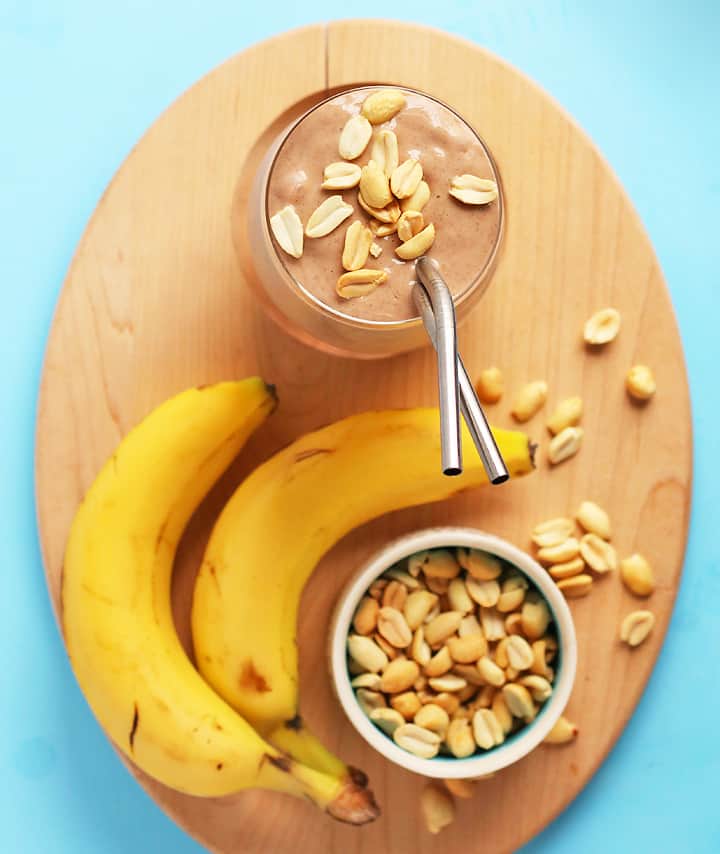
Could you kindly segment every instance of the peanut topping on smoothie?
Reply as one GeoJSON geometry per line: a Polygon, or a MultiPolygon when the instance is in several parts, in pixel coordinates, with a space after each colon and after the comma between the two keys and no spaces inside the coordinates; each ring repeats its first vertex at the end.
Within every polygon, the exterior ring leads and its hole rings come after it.
{"type": "Polygon", "coordinates": [[[419,93],[395,89],[355,90],[325,101],[294,127],[281,146],[272,169],[268,189],[270,227],[286,268],[304,290],[334,309],[351,316],[383,321],[401,321],[418,316],[411,299],[415,259],[431,251],[455,297],[468,290],[489,264],[498,240],[501,222],[496,177],[488,153],[472,129],[449,108],[419,93]],[[305,236],[315,239],[302,243],[303,222],[305,236]],[[352,216],[350,225],[337,227],[352,216]]]}

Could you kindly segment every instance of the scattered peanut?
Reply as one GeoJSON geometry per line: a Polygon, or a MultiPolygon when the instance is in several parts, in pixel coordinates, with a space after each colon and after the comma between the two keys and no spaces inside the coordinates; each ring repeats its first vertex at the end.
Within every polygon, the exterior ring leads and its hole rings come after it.
{"type": "Polygon", "coordinates": [[[402,211],[422,211],[430,198],[430,189],[426,181],[421,180],[413,194],[410,196],[401,200],[400,205],[402,211]]]}
{"type": "Polygon", "coordinates": [[[535,717],[536,711],[532,697],[527,688],[516,683],[511,683],[506,685],[502,689],[502,694],[509,710],[513,716],[523,719],[527,722],[531,720],[535,717]]]}
{"type": "Polygon", "coordinates": [[[559,433],[567,427],[575,426],[579,423],[582,416],[583,408],[583,404],[582,399],[578,396],[565,399],[558,404],[547,422],[547,427],[551,434],[555,435],[559,433]]]}
{"type": "Polygon", "coordinates": [[[562,592],[566,598],[578,598],[586,596],[590,593],[593,583],[592,577],[587,574],[583,573],[578,575],[558,581],[557,586],[562,592]]]}
{"type": "Polygon", "coordinates": [[[568,561],[557,564],[551,565],[548,570],[552,578],[557,581],[575,576],[581,574],[585,567],[585,563],[579,556],[568,561]]]}
{"type": "Polygon", "coordinates": [[[490,709],[480,709],[475,712],[472,719],[473,735],[476,743],[481,749],[488,750],[497,745],[501,744],[505,739],[504,731],[498,720],[494,714],[490,709]]]}
{"type": "Polygon", "coordinates": [[[578,733],[579,729],[564,716],[560,716],[553,727],[545,738],[543,743],[552,744],[565,744],[574,740],[578,733]]]}
{"type": "Polygon", "coordinates": [[[441,676],[448,672],[453,667],[453,660],[447,646],[442,646],[424,667],[425,675],[433,678],[441,676]]]}
{"type": "Polygon", "coordinates": [[[585,324],[584,329],[584,338],[585,342],[591,345],[603,345],[608,343],[614,339],[619,332],[621,320],[619,312],[613,308],[606,308],[597,312],[590,317],[585,324]]]}
{"type": "Polygon", "coordinates": [[[611,524],[607,512],[594,502],[590,501],[583,501],[576,512],[575,517],[583,529],[589,533],[595,534],[605,540],[611,540],[611,524]]]}
{"type": "Polygon", "coordinates": [[[625,379],[626,388],[628,393],[633,399],[644,402],[653,397],[656,391],[656,382],[653,374],[650,368],[645,365],[638,364],[630,368],[625,379]]]}
{"type": "Polygon", "coordinates": [[[421,807],[426,827],[433,835],[437,834],[454,820],[455,814],[455,807],[451,795],[436,783],[429,783],[424,787],[421,797],[421,807]]]}
{"type": "Polygon", "coordinates": [[[499,368],[493,366],[485,369],[481,372],[476,384],[476,390],[479,398],[482,402],[490,404],[498,402],[502,397],[504,390],[504,381],[502,373],[499,368]]]}
{"type": "Polygon", "coordinates": [[[650,564],[642,555],[636,553],[620,561],[620,572],[622,580],[629,590],[636,595],[642,597],[649,596],[655,589],[654,573],[650,564]]]}
{"type": "Polygon", "coordinates": [[[587,533],[580,539],[580,555],[587,565],[595,572],[599,574],[603,574],[617,568],[617,556],[615,550],[612,545],[601,538],[597,534],[587,533]]]}
{"type": "Polygon", "coordinates": [[[583,429],[579,427],[566,427],[559,433],[553,437],[548,446],[548,459],[551,464],[555,465],[568,459],[573,456],[579,451],[582,441],[584,433],[583,429]]]}
{"type": "Polygon", "coordinates": [[[464,799],[470,799],[474,793],[474,784],[471,780],[463,779],[445,779],[443,782],[450,793],[456,797],[464,799]]]}
{"type": "Polygon", "coordinates": [[[573,521],[565,517],[558,517],[536,525],[532,532],[532,540],[538,547],[543,548],[558,546],[569,539],[574,529],[573,521]]]}
{"type": "Polygon", "coordinates": [[[521,388],[516,397],[513,408],[511,412],[516,421],[523,423],[527,421],[535,415],[544,404],[547,398],[548,387],[546,382],[542,381],[535,381],[527,384],[521,388]]]}
{"type": "Polygon", "coordinates": [[[370,206],[376,208],[383,208],[393,200],[388,177],[375,161],[371,159],[361,170],[361,177],[359,186],[361,195],[370,206]]]}
{"type": "Polygon", "coordinates": [[[632,647],[636,647],[645,641],[654,627],[655,617],[651,611],[647,610],[639,610],[630,613],[623,619],[620,629],[620,639],[632,647]]]}
{"type": "Polygon", "coordinates": [[[410,158],[399,165],[393,172],[390,179],[390,185],[394,196],[398,199],[410,198],[414,194],[423,178],[423,168],[419,161],[412,158],[410,158]]]}

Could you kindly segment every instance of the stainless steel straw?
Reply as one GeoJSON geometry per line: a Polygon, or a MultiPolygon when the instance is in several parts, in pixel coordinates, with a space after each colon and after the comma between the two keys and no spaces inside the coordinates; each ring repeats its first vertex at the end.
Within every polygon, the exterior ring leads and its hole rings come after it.
{"type": "MultiPolygon", "coordinates": [[[[440,398],[441,404],[441,441],[443,437],[443,383],[452,381],[448,373],[440,368],[440,356],[439,337],[451,338],[456,355],[456,379],[462,413],[491,484],[500,484],[509,479],[509,474],[489,426],[466,369],[457,350],[454,308],[449,290],[441,275],[426,255],[416,261],[416,271],[419,282],[414,289],[413,296],[427,332],[438,354],[440,398]],[[450,305],[450,314],[447,307],[448,300],[450,305]],[[435,308],[440,305],[440,312],[435,308]]],[[[451,473],[460,473],[462,465],[458,446],[459,470],[451,473]]],[[[443,455],[443,472],[449,473],[445,467],[445,458],[443,455]]]]}

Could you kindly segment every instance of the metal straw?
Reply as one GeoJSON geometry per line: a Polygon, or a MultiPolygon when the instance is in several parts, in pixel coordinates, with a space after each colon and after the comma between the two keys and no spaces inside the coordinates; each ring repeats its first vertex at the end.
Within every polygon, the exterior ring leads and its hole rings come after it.
{"type": "MultiPolygon", "coordinates": [[[[457,377],[462,413],[491,484],[500,484],[509,479],[509,474],[489,426],[461,357],[457,353],[457,377]]],[[[442,324],[447,321],[447,314],[441,315],[436,313],[431,293],[444,291],[447,295],[443,302],[448,298],[452,301],[446,284],[437,270],[426,255],[416,261],[416,269],[419,282],[413,292],[415,302],[434,347],[438,349],[438,325],[442,333],[442,324]]],[[[453,307],[451,336],[456,339],[454,311],[453,307]]],[[[442,376],[439,372],[439,382],[442,386],[442,376]]]]}
{"type": "Polygon", "coordinates": [[[462,471],[458,379],[458,361],[454,304],[448,288],[427,257],[423,256],[416,263],[416,272],[430,301],[435,322],[434,346],[437,354],[442,466],[444,475],[459,475],[462,471]]]}

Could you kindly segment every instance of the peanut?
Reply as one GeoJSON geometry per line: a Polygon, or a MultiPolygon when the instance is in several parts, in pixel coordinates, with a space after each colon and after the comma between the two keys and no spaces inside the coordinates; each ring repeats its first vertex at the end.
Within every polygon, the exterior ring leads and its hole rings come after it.
{"type": "Polygon", "coordinates": [[[566,598],[578,598],[583,597],[589,594],[593,584],[593,578],[589,575],[584,573],[558,581],[557,586],[566,598]]]}
{"type": "Polygon", "coordinates": [[[571,537],[563,542],[553,546],[549,546],[539,549],[537,555],[537,559],[544,564],[553,564],[565,562],[577,557],[580,551],[580,543],[575,537],[571,537]]]}
{"type": "Polygon", "coordinates": [[[411,753],[422,758],[430,759],[437,755],[441,740],[437,734],[411,723],[403,723],[394,730],[392,737],[396,744],[411,753]]]}
{"type": "Polygon", "coordinates": [[[478,661],[476,666],[478,671],[487,684],[497,687],[501,687],[506,681],[504,671],[492,659],[487,656],[483,656],[478,661]]]}
{"type": "Polygon", "coordinates": [[[398,149],[398,143],[396,134],[390,130],[383,130],[376,133],[371,150],[371,157],[383,171],[386,176],[390,178],[393,172],[397,167],[399,162],[398,149]]]}
{"type": "Polygon", "coordinates": [[[324,170],[322,188],[330,190],[340,190],[353,188],[359,184],[361,176],[361,170],[359,166],[345,161],[330,163],[324,170]]]}
{"type": "Polygon", "coordinates": [[[453,665],[453,661],[450,653],[447,647],[443,645],[424,667],[425,675],[429,677],[438,677],[443,675],[449,671],[453,665]]]}
{"type": "Polygon", "coordinates": [[[417,725],[436,733],[442,737],[444,737],[450,722],[450,718],[446,710],[434,703],[428,703],[419,709],[414,718],[414,723],[417,725]]]}
{"type": "Polygon", "coordinates": [[[366,688],[372,691],[376,691],[380,689],[381,681],[380,675],[376,673],[366,673],[368,672],[360,674],[351,680],[351,685],[354,688],[366,688]]]}
{"type": "Polygon", "coordinates": [[[395,709],[383,707],[379,707],[371,711],[369,715],[370,720],[384,732],[388,735],[392,737],[396,729],[405,723],[404,718],[395,709]]]}
{"type": "Polygon", "coordinates": [[[397,233],[400,240],[404,242],[409,240],[425,228],[424,219],[422,213],[417,211],[408,211],[402,213],[397,225],[397,233]]]}
{"type": "Polygon", "coordinates": [[[391,697],[390,702],[391,707],[401,714],[406,721],[412,721],[414,717],[421,705],[420,700],[417,693],[408,691],[403,693],[396,694],[391,697]]]}
{"type": "Polygon", "coordinates": [[[403,610],[408,594],[407,587],[400,582],[393,580],[388,585],[383,592],[382,603],[382,607],[390,607],[399,611],[403,610]]]}
{"type": "Polygon", "coordinates": [[[550,566],[548,570],[552,578],[557,581],[575,576],[580,574],[584,571],[585,564],[582,558],[578,557],[565,562],[550,566]]]}
{"type": "Polygon", "coordinates": [[[441,788],[438,784],[430,783],[423,788],[421,799],[421,808],[426,827],[431,834],[436,835],[453,821],[455,816],[455,808],[453,800],[449,793],[441,788]]]}
{"type": "Polygon", "coordinates": [[[583,409],[583,404],[582,399],[578,396],[565,399],[559,403],[546,423],[547,428],[552,435],[556,435],[566,428],[572,426],[576,426],[581,420],[583,409]]]}
{"type": "Polygon", "coordinates": [[[386,701],[383,695],[378,692],[363,688],[356,689],[356,699],[365,714],[369,716],[372,710],[378,708],[386,706],[386,701]]]}
{"type": "Polygon", "coordinates": [[[452,177],[449,194],[462,203],[472,205],[482,205],[490,203],[498,198],[498,187],[495,181],[469,174],[452,177]]]}
{"type": "Polygon", "coordinates": [[[575,517],[580,525],[586,532],[594,534],[605,540],[611,540],[611,525],[608,513],[594,502],[586,500],[582,502],[576,512],[575,517]]]}
{"type": "Polygon", "coordinates": [[[577,427],[566,427],[551,440],[549,444],[547,453],[549,462],[553,465],[557,465],[573,456],[579,451],[584,434],[583,428],[577,427]]]}
{"type": "Polygon", "coordinates": [[[535,415],[544,404],[547,398],[548,387],[546,382],[542,381],[534,381],[523,386],[517,394],[511,414],[515,420],[522,423],[526,422],[535,415]]]}
{"type": "Polygon", "coordinates": [[[551,619],[549,608],[544,600],[535,596],[527,596],[522,609],[521,615],[523,631],[527,639],[532,640],[536,640],[542,637],[546,631],[551,619]]]}
{"type": "Polygon", "coordinates": [[[553,727],[545,738],[543,743],[552,744],[565,744],[574,740],[579,731],[577,727],[566,718],[564,716],[560,716],[553,727]]]}
{"type": "Polygon", "coordinates": [[[309,218],[305,228],[305,235],[310,238],[316,239],[327,235],[335,229],[353,213],[353,207],[345,202],[341,195],[334,195],[329,197],[319,205],[309,218]]]}
{"type": "Polygon", "coordinates": [[[450,793],[456,797],[464,799],[468,799],[472,797],[474,793],[474,784],[472,781],[465,779],[444,779],[444,783],[450,793]]]}
{"type": "Polygon", "coordinates": [[[505,739],[504,731],[494,713],[489,709],[480,709],[475,712],[472,721],[473,733],[475,741],[478,747],[487,750],[502,743],[505,739]]]}
{"type": "Polygon", "coordinates": [[[475,742],[469,722],[463,718],[456,718],[450,722],[445,738],[445,741],[451,753],[457,758],[464,758],[471,755],[475,752],[475,742]]]}
{"type": "Polygon", "coordinates": [[[386,607],[381,607],[378,613],[378,631],[391,645],[397,648],[404,648],[410,645],[412,641],[412,633],[402,613],[394,608],[386,607]]]}
{"type": "Polygon", "coordinates": [[[460,691],[467,686],[466,680],[459,676],[450,673],[441,676],[430,678],[428,680],[430,687],[438,693],[454,693],[460,691]]]}
{"type": "Polygon", "coordinates": [[[363,153],[369,142],[372,135],[372,127],[369,121],[364,116],[356,115],[348,119],[344,126],[339,139],[338,150],[341,157],[345,160],[351,161],[357,159],[363,153]]]}
{"type": "Polygon", "coordinates": [[[467,577],[465,582],[468,594],[475,602],[485,608],[493,608],[497,603],[500,596],[500,586],[496,580],[484,581],[480,581],[471,577],[467,577]]]}
{"type": "Polygon", "coordinates": [[[597,535],[598,534],[589,533],[583,536],[580,541],[580,555],[588,566],[599,575],[617,569],[617,557],[614,547],[597,535]]]}
{"type": "Polygon", "coordinates": [[[532,666],[533,660],[533,653],[530,644],[521,635],[513,635],[505,639],[507,658],[510,666],[519,671],[528,669],[532,666]]]}
{"type": "Polygon", "coordinates": [[[620,314],[615,308],[607,308],[599,311],[592,315],[586,322],[584,328],[584,339],[586,343],[597,346],[606,344],[613,340],[619,332],[621,320],[620,314]]]}
{"type": "Polygon", "coordinates": [[[473,549],[461,548],[456,549],[457,558],[462,568],[466,569],[470,576],[479,580],[492,580],[498,578],[502,572],[502,565],[498,558],[481,551],[473,549]]]}
{"type": "Polygon", "coordinates": [[[400,244],[395,250],[396,255],[403,260],[413,260],[427,253],[435,239],[435,229],[432,222],[421,231],[405,242],[400,244]]]}
{"type": "Polygon", "coordinates": [[[383,208],[392,201],[392,196],[388,178],[375,161],[371,159],[361,170],[361,177],[359,186],[361,195],[369,205],[374,208],[383,208]]]}
{"type": "Polygon", "coordinates": [[[477,634],[468,636],[464,638],[456,637],[450,637],[447,642],[447,648],[451,657],[454,662],[468,664],[476,661],[487,652],[487,642],[482,635],[477,634]]]}
{"type": "Polygon", "coordinates": [[[404,616],[411,630],[414,630],[421,626],[424,620],[438,601],[438,596],[430,591],[424,590],[417,590],[409,594],[403,607],[404,616]]]}
{"type": "Polygon", "coordinates": [[[384,89],[371,93],[364,101],[361,108],[361,113],[371,124],[376,125],[388,121],[395,115],[405,106],[406,100],[405,96],[400,90],[394,89],[384,89]]]}
{"type": "Polygon", "coordinates": [[[364,671],[375,673],[383,669],[388,663],[388,657],[372,639],[361,635],[350,635],[348,639],[348,651],[351,657],[362,667],[364,671]]]}
{"type": "Polygon", "coordinates": [[[402,199],[400,206],[403,212],[411,210],[416,211],[422,211],[430,198],[430,189],[427,183],[422,179],[413,194],[409,197],[402,199]]]}
{"type": "Polygon", "coordinates": [[[380,690],[385,693],[396,694],[406,691],[413,686],[413,684],[420,674],[420,670],[418,665],[415,661],[406,659],[397,659],[390,662],[383,672],[380,683],[380,690]]]}
{"type": "Polygon", "coordinates": [[[273,233],[278,243],[285,252],[295,258],[300,258],[303,253],[303,230],[302,223],[293,205],[287,205],[270,218],[270,225],[273,233]]]}
{"type": "Polygon", "coordinates": [[[346,232],[342,257],[342,262],[343,268],[347,271],[355,271],[363,268],[367,260],[373,236],[371,230],[358,220],[355,220],[348,228],[346,232]]]}
{"type": "Polygon", "coordinates": [[[506,702],[501,691],[499,691],[494,694],[491,705],[491,708],[504,733],[507,734],[512,730],[513,722],[512,714],[509,710],[506,702]]]}
{"type": "Polygon", "coordinates": [[[647,610],[640,610],[629,613],[623,620],[620,629],[620,638],[630,646],[635,647],[639,645],[645,641],[654,627],[655,617],[651,611],[647,610]]]}
{"type": "Polygon", "coordinates": [[[622,580],[628,589],[637,596],[645,597],[650,595],[655,589],[654,573],[650,564],[642,555],[636,553],[627,558],[623,559],[620,563],[620,571],[622,580]]]}
{"type": "Polygon", "coordinates": [[[363,269],[359,269],[351,272],[346,272],[338,278],[336,289],[337,294],[344,299],[350,299],[365,296],[373,292],[376,288],[387,280],[388,275],[384,270],[363,269]]]}
{"type": "Polygon", "coordinates": [[[482,629],[475,615],[471,614],[464,617],[461,621],[458,630],[458,635],[462,638],[476,634],[481,635],[483,634],[482,629]]]}
{"type": "Polygon", "coordinates": [[[634,400],[645,402],[651,399],[654,395],[656,391],[656,382],[653,374],[651,370],[648,366],[639,364],[630,368],[626,376],[625,381],[627,392],[634,400]]]}
{"type": "Polygon", "coordinates": [[[394,196],[398,199],[410,198],[416,191],[423,177],[423,172],[422,165],[416,159],[410,158],[399,165],[393,172],[390,179],[390,185],[394,196]]]}
{"type": "Polygon", "coordinates": [[[496,403],[501,399],[504,392],[504,381],[502,373],[499,368],[493,366],[483,370],[480,374],[476,384],[476,390],[479,398],[482,402],[490,404],[496,403]]]}
{"type": "Polygon", "coordinates": [[[535,526],[532,532],[531,539],[539,548],[545,548],[557,546],[565,542],[570,539],[574,529],[574,525],[571,519],[564,517],[558,517],[546,521],[535,526]]]}
{"type": "Polygon", "coordinates": [[[506,634],[503,617],[495,608],[488,608],[480,607],[480,621],[485,638],[489,641],[494,641],[502,639],[506,634]]]}
{"type": "Polygon", "coordinates": [[[532,697],[525,686],[514,683],[506,684],[502,689],[503,697],[509,710],[514,717],[520,718],[527,723],[535,717],[536,712],[532,697]]]}
{"type": "Polygon", "coordinates": [[[535,674],[523,676],[518,682],[529,690],[534,700],[539,702],[543,702],[551,696],[552,692],[552,685],[545,677],[535,674]]]}
{"type": "Polygon", "coordinates": [[[353,626],[357,635],[370,635],[375,631],[377,623],[377,616],[379,609],[379,603],[372,597],[366,596],[360,602],[353,618],[353,626]]]}
{"type": "Polygon", "coordinates": [[[444,642],[449,637],[456,632],[464,615],[458,611],[447,611],[438,615],[438,616],[425,626],[425,638],[432,648],[436,644],[444,642]]]}
{"type": "Polygon", "coordinates": [[[426,578],[433,578],[454,579],[460,572],[460,567],[454,555],[450,550],[444,549],[437,549],[428,553],[428,555],[423,564],[423,570],[426,578]]]}

